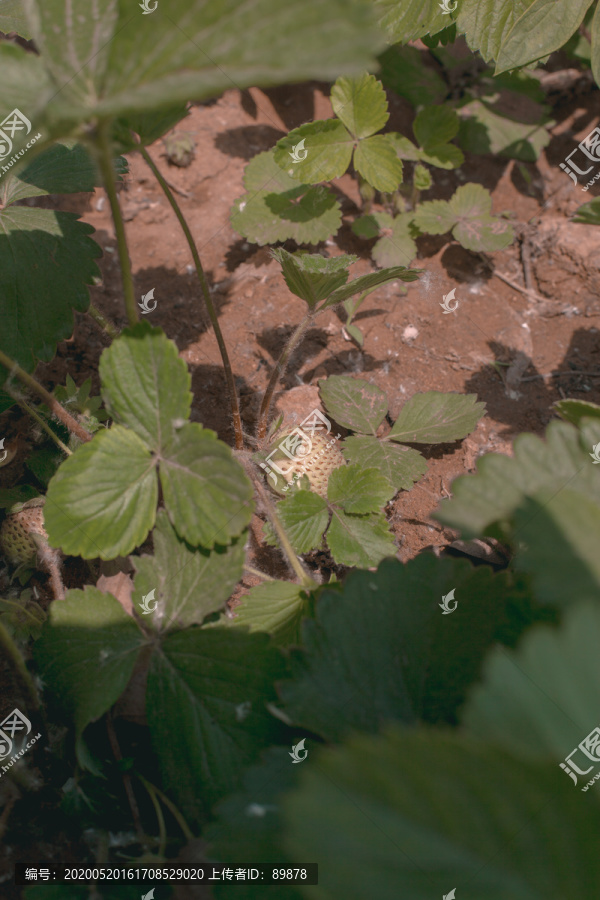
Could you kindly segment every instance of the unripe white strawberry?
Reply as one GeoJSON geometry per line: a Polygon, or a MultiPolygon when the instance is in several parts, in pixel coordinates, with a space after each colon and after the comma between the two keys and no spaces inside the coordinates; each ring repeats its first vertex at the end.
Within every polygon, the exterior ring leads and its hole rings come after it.
{"type": "Polygon", "coordinates": [[[43,508],[40,506],[29,508],[24,508],[6,517],[0,528],[0,552],[12,566],[16,566],[26,563],[34,559],[37,552],[38,546],[32,536],[33,533],[40,535],[45,541],[48,537],[44,526],[43,508]]]}
{"type": "MultiPolygon", "coordinates": [[[[308,445],[306,441],[301,441],[295,448],[295,456],[292,461],[283,452],[275,455],[274,461],[284,472],[285,481],[291,486],[294,482],[299,481],[303,474],[307,476],[312,490],[323,498],[327,498],[327,489],[331,472],[347,463],[342,454],[335,444],[335,438],[330,435],[324,435],[319,432],[314,432],[310,437],[312,446],[308,445]]],[[[278,436],[275,446],[280,446],[287,436],[292,433],[288,431],[278,436]]],[[[291,488],[283,487],[278,493],[287,492],[291,488]]]]}

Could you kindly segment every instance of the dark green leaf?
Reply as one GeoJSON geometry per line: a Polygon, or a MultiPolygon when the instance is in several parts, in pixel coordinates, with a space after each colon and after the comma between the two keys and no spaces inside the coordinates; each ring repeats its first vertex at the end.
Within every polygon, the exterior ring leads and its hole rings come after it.
{"type": "Polygon", "coordinates": [[[341,565],[365,568],[375,566],[386,557],[395,555],[397,548],[385,516],[381,513],[374,513],[366,515],[350,515],[334,507],[332,519],[327,535],[327,542],[335,561],[341,565]]]}
{"type": "Polygon", "coordinates": [[[362,276],[355,279],[334,291],[321,309],[329,308],[356,294],[368,290],[369,292],[382,285],[399,280],[405,282],[411,282],[418,279],[423,270],[417,269],[410,269],[403,266],[396,266],[362,276]]]}
{"type": "Polygon", "coordinates": [[[374,513],[383,508],[396,492],[395,488],[386,477],[375,468],[364,468],[359,465],[341,466],[331,474],[328,486],[328,500],[350,514],[374,513]]]}
{"type": "Polygon", "coordinates": [[[354,435],[345,439],[342,451],[346,459],[351,463],[355,463],[365,467],[376,467],[394,486],[398,490],[410,490],[415,482],[419,480],[427,472],[427,463],[421,454],[417,450],[388,442],[384,442],[374,437],[358,435],[354,435]]]}
{"type": "Polygon", "coordinates": [[[345,255],[328,258],[323,257],[319,254],[291,253],[282,248],[271,250],[271,256],[280,263],[286,283],[290,291],[304,300],[312,310],[321,301],[325,299],[337,288],[345,284],[348,278],[348,267],[359,259],[355,256],[345,255]]]}
{"type": "Polygon", "coordinates": [[[337,423],[352,430],[374,435],[387,412],[388,405],[385,393],[375,386],[361,379],[356,379],[346,376],[332,376],[319,383],[319,391],[327,412],[331,414],[337,423]]]}
{"type": "Polygon", "coordinates": [[[301,622],[312,613],[314,604],[310,597],[297,583],[278,581],[270,581],[253,587],[243,599],[241,604],[234,609],[235,618],[230,621],[230,627],[247,627],[251,632],[258,631],[269,632],[276,644],[284,646],[301,643],[301,622]]]}
{"type": "Polygon", "coordinates": [[[444,443],[464,438],[474,429],[485,410],[485,404],[477,401],[475,394],[464,395],[432,391],[414,395],[403,407],[392,429],[387,437],[392,440],[405,443],[444,443]]]}
{"type": "MultiPolygon", "coordinates": [[[[294,492],[283,501],[277,504],[277,512],[294,549],[298,553],[305,553],[312,549],[321,546],[323,535],[327,527],[329,516],[326,501],[316,493],[308,490],[300,490],[294,492]]],[[[279,546],[279,541],[269,524],[265,532],[267,542],[274,546],[279,546]]]]}

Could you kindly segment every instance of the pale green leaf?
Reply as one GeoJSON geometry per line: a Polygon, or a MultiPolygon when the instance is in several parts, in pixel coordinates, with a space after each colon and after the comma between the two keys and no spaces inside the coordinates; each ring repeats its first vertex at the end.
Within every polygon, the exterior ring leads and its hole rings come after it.
{"type": "Polygon", "coordinates": [[[452,485],[453,499],[443,502],[435,517],[452,527],[459,529],[468,537],[483,533],[492,523],[508,521],[525,497],[537,496],[538,502],[547,502],[563,487],[589,497],[600,505],[600,476],[589,455],[593,446],[600,441],[600,424],[598,420],[584,419],[582,427],[585,431],[585,442],[575,427],[563,422],[550,422],[544,440],[531,434],[522,434],[515,439],[512,458],[499,454],[486,454],[477,461],[477,473],[472,476],[459,476],[452,485]]]}
{"type": "Polygon", "coordinates": [[[319,391],[325,407],[338,424],[351,430],[374,435],[383,419],[388,409],[387,397],[383,391],[377,387],[362,379],[357,379],[346,376],[332,376],[319,383],[319,391]]]}
{"type": "Polygon", "coordinates": [[[394,267],[402,264],[409,265],[417,256],[417,248],[415,237],[419,234],[413,224],[414,213],[403,213],[393,218],[389,234],[385,232],[372,249],[372,256],[378,266],[383,268],[394,267]]]}
{"type": "Polygon", "coordinates": [[[74,326],[74,310],[84,312],[89,306],[88,287],[100,273],[94,260],[102,254],[99,246],[89,236],[94,230],[90,225],[80,222],[75,214],[51,210],[22,207],[7,207],[0,211],[0,348],[29,372],[33,371],[37,360],[50,361],[55,354],[57,342],[71,337],[74,326]]]}
{"type": "Polygon", "coordinates": [[[578,223],[596,225],[600,225],[600,197],[584,204],[577,209],[572,217],[572,221],[578,223]]]}
{"type": "Polygon", "coordinates": [[[350,514],[360,514],[376,512],[382,508],[396,494],[396,489],[384,475],[379,472],[377,468],[364,468],[360,465],[347,465],[333,471],[330,477],[328,487],[328,500],[350,514]]]}
{"type": "Polygon", "coordinates": [[[593,0],[570,0],[558,3],[554,0],[535,0],[517,20],[508,35],[503,41],[497,59],[496,70],[497,74],[540,60],[556,50],[560,49],[580,25],[593,0]]]}
{"type": "Polygon", "coordinates": [[[191,379],[186,363],[180,357],[175,343],[167,338],[160,328],[153,328],[145,320],[127,329],[101,355],[99,366],[103,397],[108,411],[117,422],[132,429],[154,453],[168,453],[175,433],[174,420],[187,419],[190,415],[192,396],[190,389],[191,379]]]}
{"type": "Polygon", "coordinates": [[[421,157],[421,153],[418,147],[408,138],[398,133],[390,132],[386,136],[393,146],[396,152],[401,159],[412,161],[418,161],[421,157]]]}
{"type": "Polygon", "coordinates": [[[429,190],[431,187],[433,182],[431,174],[427,168],[421,164],[417,164],[414,169],[413,180],[414,188],[419,191],[429,190]]]}
{"type": "Polygon", "coordinates": [[[132,598],[135,610],[145,596],[154,590],[153,600],[148,600],[147,606],[152,609],[156,602],[155,611],[151,614],[144,614],[143,621],[161,631],[202,623],[207,616],[223,608],[243,574],[243,567],[245,556],[244,544],[241,539],[228,547],[217,547],[209,551],[203,548],[193,548],[179,538],[169,520],[165,510],[159,510],[153,535],[154,555],[133,558],[136,571],[132,598]]]}
{"type": "Polygon", "coordinates": [[[470,183],[459,188],[448,202],[436,200],[423,203],[418,207],[414,220],[418,228],[426,233],[439,234],[452,230],[453,236],[468,250],[492,252],[508,246],[514,238],[513,229],[508,222],[490,215],[492,201],[490,193],[479,184],[470,183]]]}
{"type": "MultiPolygon", "coordinates": [[[[283,799],[285,827],[284,849],[296,867],[310,859],[327,859],[327,865],[319,868],[319,897],[358,900],[373,896],[380,900],[428,900],[456,895],[456,900],[559,900],[594,897],[600,890],[600,862],[594,841],[589,838],[600,830],[600,806],[579,797],[566,777],[561,784],[557,765],[516,758],[493,744],[477,742],[465,735],[421,730],[413,732],[395,726],[376,736],[356,735],[342,747],[319,753],[315,764],[301,767],[300,784],[283,799]]],[[[305,888],[306,898],[316,889],[305,888]]]]}
{"type": "MultiPolygon", "coordinates": [[[[542,107],[538,107],[539,114],[535,116],[536,121],[530,122],[516,121],[508,116],[495,113],[494,106],[476,99],[461,107],[460,112],[462,119],[460,134],[460,142],[462,147],[469,152],[479,154],[490,154],[522,160],[528,162],[536,162],[544,149],[550,141],[549,129],[554,123],[545,116],[542,107]]],[[[515,92],[511,92],[515,104],[520,99],[515,92]]]]}
{"type": "Polygon", "coordinates": [[[428,34],[437,34],[449,24],[449,15],[444,15],[440,7],[439,0],[376,0],[375,8],[379,17],[379,25],[393,41],[408,43],[428,34]]]}
{"type": "Polygon", "coordinates": [[[51,604],[41,637],[34,645],[35,658],[46,685],[75,725],[76,735],[80,735],[88,724],[96,720],[116,702],[125,689],[131,677],[140,649],[147,641],[137,625],[113,596],[88,585],[84,590],[69,590],[64,600],[51,604]]]}
{"type": "Polygon", "coordinates": [[[410,269],[405,266],[395,266],[361,276],[338,288],[331,294],[327,301],[321,308],[325,309],[336,305],[354,295],[366,291],[370,292],[381,285],[396,281],[411,282],[417,280],[423,270],[417,269],[410,269]]]}
{"type": "Polygon", "coordinates": [[[587,417],[596,419],[600,418],[600,406],[593,402],[570,398],[565,400],[556,401],[553,405],[558,415],[564,420],[578,426],[583,418],[587,417]]]}
{"type": "Polygon", "coordinates": [[[353,435],[345,439],[342,452],[347,461],[366,467],[375,467],[392,483],[397,490],[410,490],[415,482],[419,480],[427,471],[427,463],[421,454],[416,449],[381,441],[374,437],[358,435],[353,435]]]}
{"type": "Polygon", "coordinates": [[[329,297],[335,289],[345,284],[348,278],[348,267],[359,259],[353,255],[343,255],[330,258],[323,257],[319,254],[309,254],[300,252],[293,254],[283,248],[279,248],[271,251],[271,256],[277,260],[281,265],[285,281],[290,291],[307,302],[308,306],[312,309],[321,301],[329,297]]]}
{"type": "Polygon", "coordinates": [[[381,512],[358,516],[347,514],[340,510],[334,509],[331,523],[327,535],[327,542],[335,561],[341,565],[357,567],[374,567],[385,557],[396,555],[397,548],[385,517],[381,512]]]}
{"type": "Polygon", "coordinates": [[[242,466],[233,458],[231,450],[225,443],[217,439],[216,434],[198,424],[188,422],[175,434],[167,457],[163,456],[160,462],[160,480],[169,517],[179,535],[193,546],[201,545],[210,549],[216,544],[225,545],[233,538],[239,536],[250,520],[253,511],[252,486],[242,466]]]}
{"type": "MultiPolygon", "coordinates": [[[[287,535],[296,553],[305,553],[314,548],[321,547],[324,533],[327,527],[329,516],[326,501],[315,493],[309,490],[299,490],[294,492],[283,501],[277,504],[277,511],[287,535]]],[[[279,546],[279,542],[270,523],[265,529],[265,536],[268,543],[274,546],[279,546]]]]}
{"type": "Polygon", "coordinates": [[[414,395],[403,407],[387,438],[404,443],[443,443],[458,440],[467,436],[475,427],[485,410],[485,404],[477,401],[475,394],[464,395],[431,391],[414,395]]]}
{"type": "Polygon", "coordinates": [[[81,445],[60,467],[49,484],[44,511],[45,526],[52,546],[61,548],[64,553],[90,559],[98,557],[105,560],[127,555],[144,541],[154,524],[158,497],[158,486],[154,462],[148,449],[135,433],[116,424],[109,430],[102,430],[88,443],[81,445]]]}
{"type": "Polygon", "coordinates": [[[449,201],[437,200],[426,201],[418,205],[416,212],[413,217],[415,225],[424,233],[433,235],[444,234],[452,229],[456,222],[456,217],[451,208],[449,201]]]}
{"type": "Polygon", "coordinates": [[[165,787],[189,822],[197,823],[215,801],[238,786],[243,768],[255,760],[260,749],[276,738],[278,727],[276,720],[267,712],[266,704],[276,700],[274,682],[283,676],[285,670],[282,655],[271,645],[268,635],[259,633],[248,634],[239,629],[224,627],[193,628],[167,635],[153,657],[148,677],[147,713],[154,750],[158,758],[165,787]]]}
{"type": "Polygon", "coordinates": [[[391,193],[397,189],[402,182],[403,172],[402,162],[398,157],[394,148],[385,135],[376,135],[360,141],[354,153],[354,165],[356,169],[365,180],[379,191],[391,193]]]}
{"type": "Polygon", "coordinates": [[[15,32],[28,41],[31,37],[23,9],[21,0],[0,0],[0,32],[7,34],[15,32]]]}
{"type": "Polygon", "coordinates": [[[452,169],[457,168],[464,163],[464,155],[460,149],[452,144],[443,144],[429,146],[427,150],[420,151],[420,159],[425,163],[443,169],[452,169]]]}
{"type": "Polygon", "coordinates": [[[334,113],[342,122],[353,136],[359,140],[373,135],[384,127],[389,118],[387,99],[382,84],[372,74],[365,73],[355,78],[342,77],[337,79],[331,90],[330,99],[334,113]]]}
{"type": "Polygon", "coordinates": [[[258,631],[269,632],[276,644],[284,646],[301,643],[301,626],[303,619],[310,615],[313,607],[313,602],[300,585],[291,582],[271,581],[253,587],[234,610],[234,619],[230,621],[230,627],[247,627],[251,632],[258,631]]]}
{"type": "Polygon", "coordinates": [[[291,177],[298,181],[311,184],[332,180],[342,176],[350,164],[355,141],[339,119],[330,119],[305,124],[293,130],[285,137],[278,141],[273,152],[276,163],[291,177]],[[296,155],[301,161],[293,161],[294,148],[297,148],[296,155]]]}

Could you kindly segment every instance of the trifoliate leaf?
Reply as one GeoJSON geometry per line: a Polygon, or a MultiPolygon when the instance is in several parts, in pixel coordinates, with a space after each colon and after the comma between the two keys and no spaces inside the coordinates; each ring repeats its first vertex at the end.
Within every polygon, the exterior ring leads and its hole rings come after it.
{"type": "Polygon", "coordinates": [[[154,462],[147,447],[135,433],[119,425],[97,433],[91,442],[81,445],[60,467],[49,484],[44,511],[45,524],[51,546],[61,548],[64,553],[89,559],[98,557],[107,560],[128,554],[143,542],[154,524],[158,497],[158,487],[154,462]]]}
{"type": "Polygon", "coordinates": [[[230,621],[230,627],[245,627],[252,631],[265,631],[271,635],[276,644],[283,646],[301,643],[301,622],[312,613],[314,603],[300,585],[289,582],[271,581],[253,587],[234,610],[235,618],[230,621]]]}
{"type": "Polygon", "coordinates": [[[339,424],[346,428],[356,431],[374,435],[378,427],[381,423],[388,409],[387,397],[383,391],[363,379],[356,379],[346,376],[331,376],[326,380],[319,382],[319,391],[326,409],[339,424]]]}
{"type": "Polygon", "coordinates": [[[365,180],[379,191],[391,193],[397,189],[402,182],[403,174],[402,162],[398,157],[394,148],[385,135],[375,135],[359,142],[354,154],[354,165],[356,169],[365,180]]]}
{"type": "Polygon", "coordinates": [[[396,490],[410,490],[415,482],[419,480],[427,472],[427,464],[424,458],[417,450],[377,439],[369,436],[354,435],[345,439],[343,446],[342,453],[349,462],[365,467],[375,467],[393,484],[396,490]]]}
{"type": "Polygon", "coordinates": [[[359,465],[348,465],[335,470],[331,475],[328,487],[328,500],[350,514],[360,514],[377,512],[394,496],[396,490],[389,480],[375,468],[364,468],[359,465]]]}
{"type": "Polygon", "coordinates": [[[351,162],[355,140],[339,119],[330,119],[305,124],[293,130],[285,137],[278,141],[273,152],[276,163],[291,177],[298,181],[310,184],[331,180],[343,176],[351,162]]]}
{"type": "Polygon", "coordinates": [[[215,544],[226,545],[235,537],[239,536],[250,520],[253,509],[253,488],[242,466],[233,458],[231,450],[225,443],[217,439],[215,433],[195,423],[188,422],[176,432],[167,456],[162,457],[160,463],[160,479],[167,511],[171,520],[179,535],[193,546],[212,548],[215,544]]]}
{"type": "Polygon", "coordinates": [[[351,515],[334,508],[331,523],[327,533],[327,542],[334,559],[338,564],[356,567],[369,567],[377,565],[384,557],[396,555],[397,548],[385,516],[381,513],[374,513],[366,515],[351,515]]]}
{"type": "Polygon", "coordinates": [[[88,286],[99,273],[95,259],[101,255],[100,247],[91,238],[93,227],[79,221],[75,214],[51,210],[12,206],[0,210],[0,291],[0,348],[29,372],[33,371],[38,360],[49,361],[55,355],[57,342],[72,336],[74,324],[73,310],[84,312],[89,306],[88,286]]]}
{"type": "Polygon", "coordinates": [[[382,84],[372,74],[364,73],[356,78],[342,77],[338,78],[331,90],[330,99],[334,113],[343,123],[352,135],[359,140],[373,135],[384,127],[389,118],[387,99],[382,84]]]}
{"type": "Polygon", "coordinates": [[[414,219],[416,225],[421,231],[431,234],[442,234],[451,230],[453,235],[467,250],[494,252],[511,244],[514,237],[513,230],[509,223],[490,214],[492,199],[490,193],[479,184],[471,183],[457,189],[450,201],[433,200],[422,203],[417,209],[414,219]]]}
{"type": "Polygon", "coordinates": [[[153,328],[146,322],[141,322],[122,333],[101,355],[99,367],[103,395],[106,406],[115,421],[130,428],[156,453],[168,453],[175,433],[174,420],[187,419],[190,415],[192,395],[190,390],[191,378],[186,363],[180,358],[175,343],[167,338],[160,328],[153,328]]]}
{"type": "Polygon", "coordinates": [[[334,290],[347,282],[348,276],[348,267],[359,258],[353,255],[343,255],[330,258],[326,258],[318,254],[297,253],[293,254],[283,248],[279,248],[271,251],[271,256],[280,263],[286,283],[290,291],[305,301],[312,310],[321,301],[328,297],[334,290]]]}
{"type": "MultiPolygon", "coordinates": [[[[222,608],[231,595],[235,586],[242,576],[245,553],[243,540],[239,539],[228,547],[216,547],[209,551],[203,548],[193,548],[179,537],[170,522],[166,510],[159,510],[153,535],[154,556],[134,557],[136,573],[132,600],[134,604],[140,603],[145,596],[152,591],[156,592],[153,598],[156,604],[154,613],[144,615],[144,621],[161,631],[201,624],[206,617],[222,608]]],[[[147,605],[151,609],[155,604],[150,601],[147,605]]]]}
{"type": "Polygon", "coordinates": [[[129,681],[141,648],[148,641],[136,624],[112,595],[104,593],[94,587],[86,586],[85,590],[68,590],[65,599],[51,605],[41,638],[34,645],[35,658],[40,668],[40,674],[52,694],[74,723],[77,736],[81,735],[86,726],[97,719],[113,705],[123,692],[129,681]]]}
{"type": "Polygon", "coordinates": [[[266,709],[267,704],[276,700],[274,682],[282,677],[285,671],[283,659],[266,634],[248,634],[240,629],[225,627],[193,628],[167,635],[154,655],[148,676],[147,713],[153,745],[159,761],[164,783],[189,822],[197,823],[215,801],[238,787],[243,769],[255,760],[260,749],[276,739],[279,725],[266,709]]]}
{"type": "Polygon", "coordinates": [[[467,436],[475,427],[485,410],[485,403],[477,402],[475,394],[463,395],[432,391],[415,395],[406,403],[387,437],[391,440],[406,443],[442,443],[461,439],[467,436]]]}

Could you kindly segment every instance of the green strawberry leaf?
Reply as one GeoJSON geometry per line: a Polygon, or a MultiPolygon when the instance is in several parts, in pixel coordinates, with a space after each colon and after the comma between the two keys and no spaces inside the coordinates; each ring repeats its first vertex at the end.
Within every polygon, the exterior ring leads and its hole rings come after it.
{"type": "Polygon", "coordinates": [[[292,179],[309,184],[330,181],[342,176],[347,170],[351,161],[355,140],[339,119],[329,119],[305,124],[295,129],[278,141],[273,152],[275,161],[292,179]],[[294,156],[294,148],[296,148],[296,160],[294,156]]]}
{"type": "Polygon", "coordinates": [[[584,419],[580,431],[565,422],[551,422],[546,432],[545,441],[531,434],[518,435],[513,446],[514,456],[510,458],[499,454],[486,454],[477,461],[477,473],[472,476],[460,476],[452,483],[453,498],[442,503],[434,517],[451,527],[459,529],[466,538],[484,534],[493,523],[508,523],[525,497],[536,497],[538,502],[547,503],[563,486],[600,504],[600,487],[595,466],[590,459],[590,449],[600,441],[600,424],[598,420],[584,419]]]}
{"type": "Polygon", "coordinates": [[[359,465],[347,465],[333,471],[330,477],[328,487],[328,500],[350,514],[376,513],[395,495],[396,490],[389,480],[375,468],[364,468],[359,465]]]}
{"type": "Polygon", "coordinates": [[[151,614],[144,613],[144,622],[163,632],[202,623],[207,616],[223,608],[242,576],[245,554],[243,541],[239,540],[228,547],[217,547],[209,551],[203,548],[193,548],[179,538],[170,522],[166,510],[159,510],[153,535],[154,555],[133,558],[136,572],[132,599],[135,605],[140,603],[146,595],[153,591],[157,593],[145,604],[151,609],[155,604],[155,611],[151,614]]]}
{"type": "Polygon", "coordinates": [[[234,458],[230,448],[216,437],[214,432],[196,423],[187,422],[175,434],[167,456],[162,456],[160,463],[160,481],[169,518],[180,536],[193,546],[201,545],[206,548],[228,544],[232,538],[238,537],[251,519],[253,508],[253,488],[243,468],[234,458]]]}
{"type": "Polygon", "coordinates": [[[350,515],[334,507],[332,520],[327,533],[327,543],[334,559],[338,564],[355,567],[369,567],[377,565],[383,558],[396,555],[397,548],[384,513],[373,513],[366,515],[350,515]]]}
{"type": "Polygon", "coordinates": [[[404,97],[415,107],[427,106],[431,104],[441,103],[445,98],[448,92],[448,88],[445,82],[435,69],[423,65],[421,51],[414,47],[396,45],[390,47],[379,57],[380,67],[379,76],[384,86],[400,96],[404,97]]]}
{"type": "Polygon", "coordinates": [[[462,439],[473,431],[485,410],[485,404],[477,401],[475,394],[464,395],[430,391],[414,395],[403,407],[387,438],[394,441],[405,443],[444,443],[462,439]]]}
{"type": "Polygon", "coordinates": [[[338,288],[330,296],[320,309],[326,309],[334,306],[358,293],[369,292],[382,285],[400,280],[406,282],[411,282],[417,280],[423,270],[419,269],[410,269],[404,266],[396,266],[361,276],[338,288]]]}
{"type": "Polygon", "coordinates": [[[591,836],[600,829],[600,806],[580,798],[566,778],[560,783],[558,765],[513,756],[494,744],[477,742],[465,734],[409,730],[395,726],[376,736],[356,735],[341,747],[319,753],[314,764],[302,767],[299,786],[283,797],[284,821],[284,851],[296,867],[311,859],[327,859],[319,878],[319,892],[325,897],[361,898],[428,900],[455,895],[458,900],[560,900],[597,895],[600,888],[600,863],[591,836]],[[564,839],[566,822],[570,840],[564,839]]]}
{"type": "Polygon", "coordinates": [[[600,418],[600,406],[594,403],[587,401],[570,398],[554,402],[553,406],[559,416],[564,420],[570,422],[575,425],[579,426],[583,418],[587,417],[596,419],[600,418]]]}
{"type": "MultiPolygon", "coordinates": [[[[90,237],[94,228],[79,221],[77,215],[53,210],[11,206],[0,210],[0,316],[2,323],[0,334],[0,348],[29,372],[33,371],[38,360],[49,361],[55,356],[57,342],[72,336],[74,324],[73,311],[85,312],[89,304],[88,287],[100,273],[94,260],[102,254],[99,247],[90,237]]],[[[0,373],[0,383],[4,381],[4,369],[0,373]]]]}
{"type": "Polygon", "coordinates": [[[284,660],[265,633],[248,634],[239,629],[215,627],[201,629],[194,627],[167,635],[153,656],[148,678],[147,697],[147,715],[154,749],[158,757],[164,784],[189,822],[197,823],[215,801],[238,787],[243,769],[255,760],[261,748],[274,741],[280,727],[267,710],[267,704],[276,700],[273,683],[285,673],[284,660]]]}
{"type": "MultiPolygon", "coordinates": [[[[309,490],[297,490],[277,504],[277,512],[280,519],[294,550],[298,553],[305,553],[314,548],[321,547],[323,540],[323,535],[328,525],[329,515],[326,501],[315,493],[309,490]]],[[[264,529],[266,542],[273,546],[279,546],[279,541],[269,522],[264,529]]]]}
{"type": "Polygon", "coordinates": [[[237,200],[231,210],[230,219],[232,227],[246,238],[261,245],[292,239],[299,243],[315,244],[336,233],[341,225],[341,211],[339,202],[333,192],[322,186],[300,185],[277,165],[271,151],[257,154],[246,166],[244,181],[247,193],[237,200]]]}
{"type": "Polygon", "coordinates": [[[479,184],[471,183],[457,189],[450,201],[426,201],[419,206],[414,217],[415,224],[421,231],[431,234],[443,234],[452,229],[453,236],[468,250],[491,252],[505,248],[514,240],[513,228],[505,221],[490,215],[492,199],[490,193],[479,184]]]}
{"type": "Polygon", "coordinates": [[[396,0],[375,0],[375,8],[379,17],[379,25],[393,42],[408,43],[429,34],[436,34],[448,25],[448,16],[441,11],[439,0],[412,0],[408,3],[400,3],[396,0]]]}
{"type": "Polygon", "coordinates": [[[354,165],[356,169],[365,180],[379,191],[391,193],[397,189],[402,182],[403,170],[402,162],[398,157],[394,148],[386,135],[376,135],[360,141],[354,153],[354,165]]]}
{"type": "Polygon", "coordinates": [[[144,541],[155,521],[158,492],[155,464],[147,447],[135,433],[119,425],[115,425],[109,430],[100,431],[90,442],[80,446],[60,467],[49,484],[44,511],[45,526],[52,546],[61,548],[64,553],[90,559],[98,557],[105,560],[127,555],[144,541]]]}
{"type": "Polygon", "coordinates": [[[502,46],[515,24],[535,0],[468,0],[459,5],[457,22],[459,30],[465,33],[467,44],[471,50],[478,51],[487,62],[498,58],[502,46]]]}
{"type": "Polygon", "coordinates": [[[0,0],[0,32],[7,34],[15,32],[24,39],[29,40],[31,36],[29,31],[25,14],[23,10],[21,0],[0,0]]]}
{"type": "Polygon", "coordinates": [[[374,467],[392,483],[396,490],[410,490],[415,482],[419,480],[427,471],[427,463],[421,454],[415,449],[383,441],[371,436],[354,435],[345,439],[342,450],[343,455],[349,462],[366,468],[374,467]]]}
{"type": "Polygon", "coordinates": [[[87,725],[99,718],[116,702],[128,684],[141,649],[148,642],[137,625],[112,595],[104,593],[94,587],[86,586],[85,590],[69,590],[64,600],[52,604],[40,638],[34,645],[34,652],[41,676],[56,700],[74,723],[77,739],[81,736],[87,725]]]}
{"type": "Polygon", "coordinates": [[[382,390],[362,379],[356,379],[345,376],[332,376],[319,383],[319,391],[326,410],[335,420],[340,425],[351,430],[374,435],[387,412],[388,406],[386,394],[382,390]]]}
{"type": "Polygon", "coordinates": [[[454,138],[458,132],[460,123],[456,110],[443,106],[431,106],[423,109],[417,114],[413,124],[413,130],[419,146],[425,150],[442,144],[446,144],[454,138]]]}
{"type": "Polygon", "coordinates": [[[145,321],[123,331],[101,355],[99,367],[103,397],[108,410],[115,421],[132,429],[154,453],[168,453],[175,435],[174,420],[188,419],[191,408],[191,378],[186,363],[180,357],[175,343],[167,338],[160,328],[153,328],[145,321]]]}
{"type": "Polygon", "coordinates": [[[501,45],[496,64],[496,75],[520,67],[544,58],[561,47],[580,26],[593,0],[571,0],[567,3],[556,4],[553,0],[535,0],[515,23],[501,45]]]}
{"type": "Polygon", "coordinates": [[[43,92],[46,103],[46,125],[54,134],[70,132],[80,122],[100,118],[115,118],[161,110],[192,99],[197,101],[215,97],[235,84],[239,88],[297,82],[309,78],[332,81],[342,71],[350,75],[374,66],[373,54],[383,46],[382,36],[375,31],[374,17],[368,5],[358,0],[332,0],[324,10],[319,0],[305,0],[301,19],[291,14],[289,5],[281,0],[233,0],[226,7],[214,0],[190,7],[188,0],[170,0],[167,8],[158,8],[152,15],[142,16],[137,8],[110,0],[98,0],[96,13],[82,20],[64,15],[64,0],[27,0],[27,16],[31,31],[53,84],[43,92]]]}
{"type": "Polygon", "coordinates": [[[121,152],[130,152],[144,146],[149,146],[177,125],[181,121],[189,116],[187,101],[183,101],[173,106],[169,106],[163,109],[150,112],[132,113],[117,120],[113,124],[113,138],[120,148],[121,152]],[[132,137],[132,132],[140,138],[139,142],[132,137]]]}
{"type": "Polygon", "coordinates": [[[290,291],[306,301],[311,310],[321,301],[329,297],[335,289],[345,284],[348,278],[348,267],[359,258],[353,255],[343,255],[330,258],[326,258],[318,254],[309,254],[300,252],[293,254],[282,248],[271,250],[271,256],[280,263],[286,283],[290,291]]]}
{"type": "Polygon", "coordinates": [[[268,632],[277,645],[285,646],[301,643],[301,625],[303,620],[312,614],[315,602],[299,585],[289,582],[271,581],[253,587],[234,610],[235,619],[229,621],[231,627],[247,627],[250,632],[259,631],[268,632]]]}
{"type": "Polygon", "coordinates": [[[416,190],[421,191],[429,190],[431,187],[433,182],[431,174],[427,168],[421,164],[417,164],[414,169],[413,182],[416,190]]]}
{"type": "Polygon", "coordinates": [[[344,77],[338,78],[331,90],[330,99],[333,111],[346,127],[353,137],[359,140],[369,137],[382,129],[389,119],[387,98],[382,84],[372,74],[366,73],[354,78],[344,77]]]}
{"type": "Polygon", "coordinates": [[[572,218],[572,222],[594,225],[600,225],[600,197],[578,207],[572,218]]]}
{"type": "Polygon", "coordinates": [[[374,246],[372,252],[372,257],[379,266],[383,268],[395,267],[402,264],[408,265],[417,257],[417,247],[415,239],[418,233],[413,223],[413,212],[397,215],[393,220],[389,234],[384,233],[374,246]]]}

